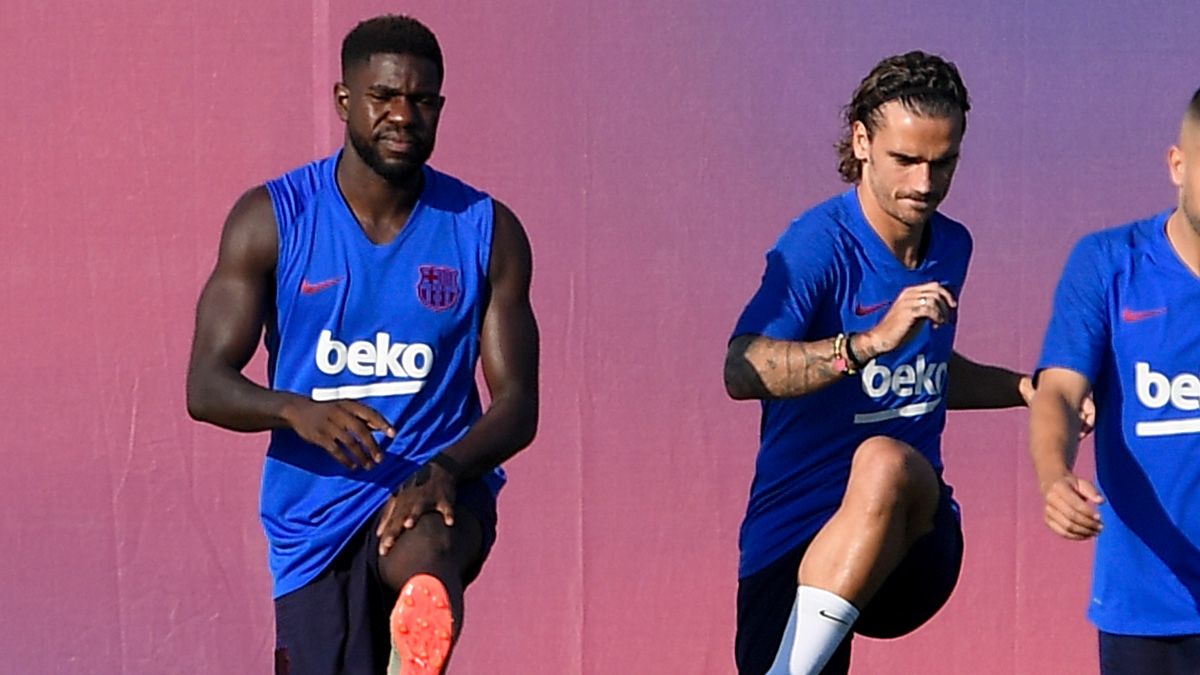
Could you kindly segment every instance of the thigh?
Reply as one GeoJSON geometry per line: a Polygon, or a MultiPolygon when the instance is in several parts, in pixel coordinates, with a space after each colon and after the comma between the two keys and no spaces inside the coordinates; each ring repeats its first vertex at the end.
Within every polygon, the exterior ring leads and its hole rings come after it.
{"type": "MultiPolygon", "coordinates": [[[[762,570],[739,580],[737,598],[737,619],[735,645],[735,658],[739,675],[761,675],[767,672],[776,656],[796,598],[799,565],[811,540],[793,549],[778,560],[762,570]]],[[[849,670],[851,635],[847,636],[823,670],[821,675],[845,675],[849,670]]]]}
{"type": "MultiPolygon", "coordinates": [[[[394,591],[415,573],[439,570],[456,570],[464,587],[477,577],[496,539],[497,514],[495,497],[483,480],[471,480],[458,485],[455,506],[455,526],[447,527],[443,524],[441,514],[434,512],[424,514],[413,529],[403,533],[385,559],[375,558],[376,574],[394,591]]],[[[375,518],[369,534],[369,542],[373,550],[377,550],[379,541],[375,530],[382,513],[382,508],[375,518]]]]}
{"type": "Polygon", "coordinates": [[[855,627],[855,632],[872,638],[895,638],[911,632],[932,618],[948,600],[957,583],[961,569],[963,546],[961,524],[949,488],[942,486],[932,531],[917,541],[863,610],[855,627]]]}

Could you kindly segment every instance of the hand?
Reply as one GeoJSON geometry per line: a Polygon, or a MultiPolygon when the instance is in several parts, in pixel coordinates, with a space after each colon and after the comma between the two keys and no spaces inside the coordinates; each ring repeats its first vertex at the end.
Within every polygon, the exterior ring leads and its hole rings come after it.
{"type": "Polygon", "coordinates": [[[1097,536],[1103,527],[1096,505],[1103,503],[1104,499],[1093,484],[1070,473],[1067,473],[1043,485],[1044,509],[1044,520],[1055,533],[1069,540],[1082,540],[1097,536]]]}
{"type": "Polygon", "coordinates": [[[291,428],[304,440],[323,449],[346,468],[353,470],[360,468],[369,469],[383,461],[383,454],[372,435],[372,431],[381,431],[391,438],[395,437],[395,430],[379,412],[358,402],[347,400],[320,402],[298,397],[296,402],[288,406],[284,416],[291,428]]]}
{"type": "Polygon", "coordinates": [[[875,327],[864,333],[866,347],[865,354],[860,354],[865,361],[896,349],[913,338],[925,322],[931,322],[936,327],[949,321],[951,312],[958,305],[950,291],[935,281],[906,288],[899,294],[882,320],[875,327]]]}
{"type": "Polygon", "coordinates": [[[1027,375],[1022,375],[1018,382],[1018,392],[1027,407],[1032,407],[1033,399],[1036,392],[1032,378],[1027,375]]]}
{"type": "Polygon", "coordinates": [[[381,557],[386,555],[401,535],[407,530],[413,529],[423,514],[434,512],[441,513],[445,526],[450,527],[454,526],[454,506],[457,484],[455,479],[448,471],[434,464],[426,464],[418,469],[395,493],[386,505],[376,532],[380,540],[378,552],[381,557]]]}

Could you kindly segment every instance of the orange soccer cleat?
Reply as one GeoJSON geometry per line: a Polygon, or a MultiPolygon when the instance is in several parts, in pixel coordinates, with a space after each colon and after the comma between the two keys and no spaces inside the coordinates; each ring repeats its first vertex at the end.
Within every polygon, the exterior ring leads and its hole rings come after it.
{"type": "Polygon", "coordinates": [[[404,586],[392,612],[390,622],[392,654],[387,675],[441,675],[452,645],[453,618],[447,590],[440,580],[427,574],[420,574],[411,578],[404,586]]]}

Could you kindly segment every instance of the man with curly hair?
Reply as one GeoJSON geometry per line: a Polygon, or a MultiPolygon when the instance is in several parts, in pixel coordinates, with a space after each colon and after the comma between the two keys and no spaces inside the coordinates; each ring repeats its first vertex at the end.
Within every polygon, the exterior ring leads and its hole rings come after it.
{"type": "Polygon", "coordinates": [[[731,398],[762,400],[761,444],[747,512],[741,529],[736,660],[741,674],[847,673],[853,633],[890,639],[908,633],[929,620],[947,601],[958,580],[963,544],[958,507],[942,477],[940,442],[947,409],[996,408],[1027,404],[1033,393],[1029,378],[1006,369],[974,363],[953,351],[958,304],[973,244],[966,227],[936,211],[950,187],[970,106],[967,91],[953,63],[916,51],[882,60],[860,84],[845,112],[846,134],[839,144],[839,172],[853,188],[809,210],[794,221],[768,253],[762,284],[743,312],[728,347],[724,379],[731,398]]]}

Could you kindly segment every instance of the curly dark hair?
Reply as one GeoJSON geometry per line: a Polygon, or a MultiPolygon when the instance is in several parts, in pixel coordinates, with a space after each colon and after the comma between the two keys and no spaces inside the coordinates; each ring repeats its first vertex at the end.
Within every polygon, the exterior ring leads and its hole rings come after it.
{"type": "Polygon", "coordinates": [[[427,59],[436,65],[439,79],[444,77],[443,57],[437,39],[430,29],[416,19],[400,15],[384,15],[361,21],[344,38],[341,50],[341,62],[343,79],[351,66],[366,63],[374,54],[407,54],[427,59]]]}
{"type": "Polygon", "coordinates": [[[947,117],[957,112],[962,114],[965,130],[966,114],[970,108],[968,93],[955,65],[937,56],[920,51],[913,51],[890,57],[878,63],[856,89],[850,102],[842,111],[845,126],[844,135],[836,145],[838,156],[838,170],[845,183],[857,183],[861,178],[861,161],[855,157],[852,144],[854,124],[859,121],[865,125],[868,135],[873,136],[881,120],[880,110],[885,103],[898,99],[909,111],[926,116],[947,117]]]}

